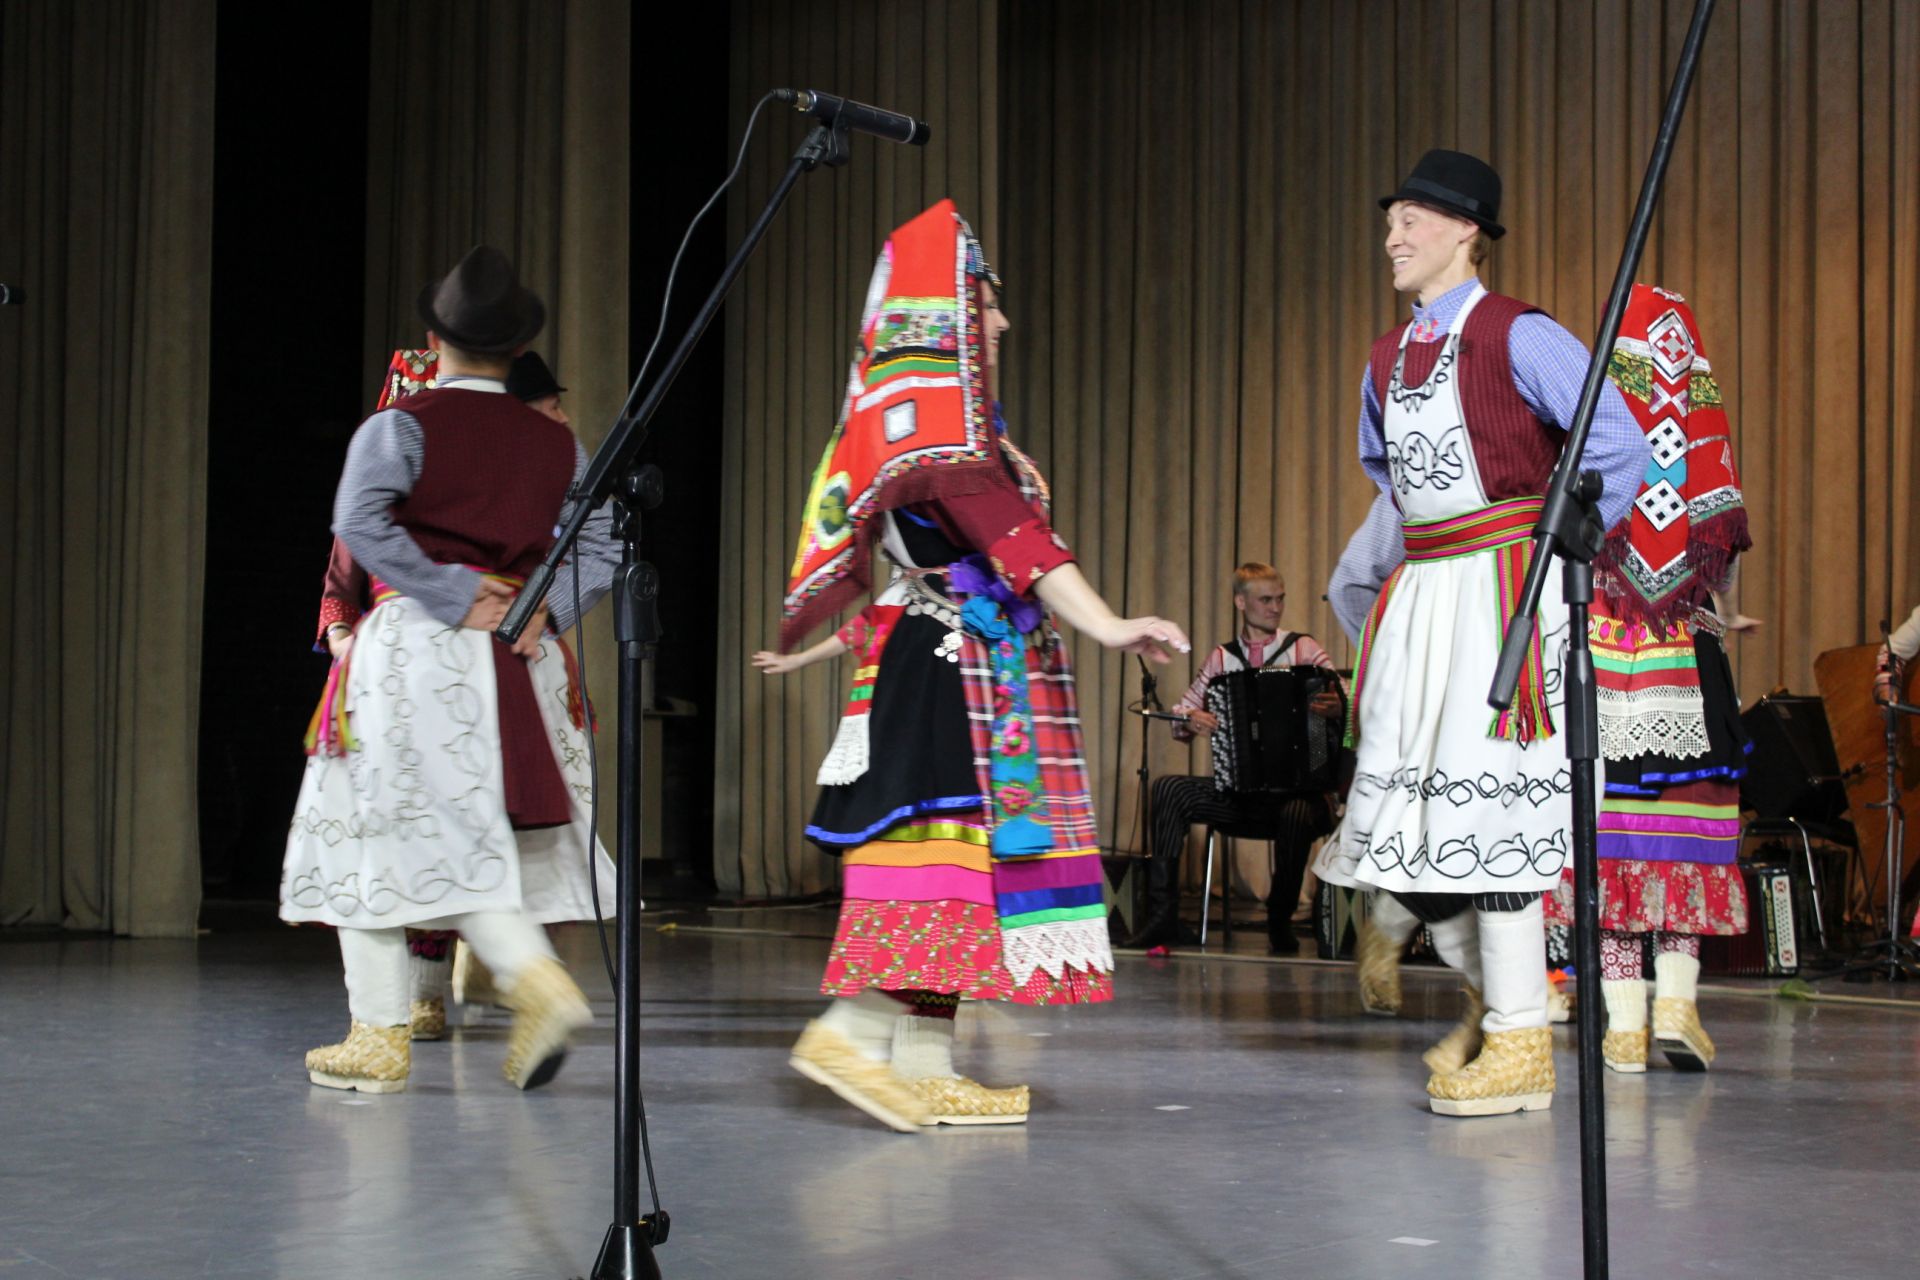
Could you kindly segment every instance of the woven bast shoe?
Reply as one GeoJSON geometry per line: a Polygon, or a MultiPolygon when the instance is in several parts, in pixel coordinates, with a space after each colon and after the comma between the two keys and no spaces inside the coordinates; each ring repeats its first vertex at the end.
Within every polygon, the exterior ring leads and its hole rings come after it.
{"type": "Polygon", "coordinates": [[[451,986],[453,999],[459,1004],[505,1007],[489,970],[463,939],[456,939],[452,963],[451,986]]]}
{"type": "Polygon", "coordinates": [[[1398,1016],[1403,1002],[1400,970],[1401,944],[1376,927],[1367,916],[1361,915],[1356,924],[1355,957],[1361,1004],[1366,1013],[1384,1016],[1398,1016]]]}
{"type": "Polygon", "coordinates": [[[790,1053],[789,1065],[806,1078],[824,1086],[841,1098],[898,1132],[915,1133],[930,1120],[930,1110],[908,1081],[897,1074],[889,1064],[863,1055],[841,1034],[817,1020],[810,1022],[790,1053]]]}
{"type": "Polygon", "coordinates": [[[1481,1051],[1483,1039],[1481,1024],[1486,1011],[1481,992],[1468,985],[1462,989],[1464,1004],[1462,1018],[1458,1025],[1423,1055],[1422,1061],[1436,1076],[1452,1074],[1462,1069],[1481,1051]]]}
{"type": "Polygon", "coordinates": [[[448,1025],[444,999],[438,997],[411,1000],[410,1023],[410,1039],[420,1041],[436,1041],[445,1038],[448,1025]]]}
{"type": "Polygon", "coordinates": [[[1543,1110],[1551,1106],[1555,1082],[1551,1028],[1544,1027],[1487,1033],[1479,1056],[1457,1073],[1434,1076],[1427,1085],[1431,1109],[1438,1114],[1458,1116],[1502,1115],[1520,1111],[1543,1110]]]}
{"type": "Polygon", "coordinates": [[[310,1050],[304,1058],[312,1084],[324,1087],[373,1093],[397,1093],[404,1090],[410,1071],[410,1030],[408,1026],[376,1027],[354,1020],[344,1042],[310,1050]]]}
{"type": "Polygon", "coordinates": [[[1649,1032],[1644,1028],[1634,1031],[1607,1030],[1603,1038],[1602,1051],[1604,1065],[1615,1072],[1631,1074],[1645,1073],[1649,1047],[1649,1032]]]}
{"type": "Polygon", "coordinates": [[[930,1076],[913,1079],[909,1086],[931,1112],[922,1125],[989,1125],[1022,1124],[1027,1121],[1030,1108],[1030,1089],[1025,1085],[999,1089],[986,1087],[967,1077],[930,1076]]]}
{"type": "Polygon", "coordinates": [[[1653,1034],[1670,1064],[1682,1071],[1706,1071],[1716,1055],[1716,1048],[1699,1021],[1697,1005],[1694,1001],[1672,997],[1656,997],[1653,1006],[1653,1034]]]}
{"type": "Polygon", "coordinates": [[[553,1079],[563,1064],[573,1032],[592,1023],[592,1013],[584,995],[558,961],[544,955],[529,964],[504,998],[504,1003],[514,1014],[503,1072],[508,1081],[521,1090],[535,1089],[553,1079]]]}

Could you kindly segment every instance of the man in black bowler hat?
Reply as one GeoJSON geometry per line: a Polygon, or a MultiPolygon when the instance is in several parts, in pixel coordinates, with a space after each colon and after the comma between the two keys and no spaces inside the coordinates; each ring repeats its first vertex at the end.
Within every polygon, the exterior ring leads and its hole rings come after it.
{"type": "MultiPolygon", "coordinates": [[[[1519,591],[1546,485],[1572,421],[1590,358],[1582,343],[1535,306],[1488,292],[1476,277],[1500,237],[1501,178],[1486,162],[1462,152],[1432,149],[1378,206],[1386,212],[1385,248],[1396,291],[1413,295],[1412,317],[1374,341],[1362,387],[1359,446],[1362,465],[1402,515],[1405,560],[1386,581],[1362,632],[1352,702],[1358,760],[1342,832],[1315,867],[1323,879],[1389,892],[1397,902],[1395,937],[1376,931],[1361,946],[1362,962],[1387,960],[1419,920],[1428,924],[1437,952],[1467,980],[1468,1015],[1427,1057],[1431,1110],[1446,1115],[1500,1114],[1549,1107],[1554,1089],[1541,894],[1557,884],[1570,855],[1571,779],[1561,744],[1550,741],[1563,710],[1560,671],[1568,622],[1557,573],[1549,576],[1532,651],[1513,709],[1495,717],[1486,704],[1507,613],[1519,591]]],[[[1606,384],[1583,463],[1605,477],[1601,516],[1609,528],[1626,513],[1650,458],[1646,441],[1617,391],[1606,384]]]]}
{"type": "MultiPolygon", "coordinates": [[[[490,635],[567,518],[568,492],[585,471],[587,456],[566,426],[509,395],[505,379],[545,321],[545,307],[499,250],[480,245],[419,295],[418,311],[439,361],[437,384],[373,414],[353,436],[335,500],[333,530],[374,583],[374,607],[361,621],[335,697],[344,752],[310,755],[288,842],[281,895],[282,918],[335,925],[342,951],[351,1021],[347,1039],[307,1054],[313,1084],[369,1092],[400,1092],[410,1071],[407,927],[457,930],[491,971],[514,1018],[504,1072],[522,1090],[544,1084],[558,1070],[572,1033],[592,1019],[585,999],[556,957],[539,922],[592,917],[589,865],[610,885],[614,869],[588,828],[585,691],[577,687],[543,612],[511,648],[490,635]]],[[[591,520],[549,598],[555,623],[570,627],[574,599],[589,608],[609,586],[618,555],[604,512],[591,520]]]]}

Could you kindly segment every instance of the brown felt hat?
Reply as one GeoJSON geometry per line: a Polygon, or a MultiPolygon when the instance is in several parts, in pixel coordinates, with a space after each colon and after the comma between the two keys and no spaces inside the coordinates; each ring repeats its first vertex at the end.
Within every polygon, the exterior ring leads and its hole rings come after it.
{"type": "Polygon", "coordinates": [[[546,315],[542,300],[519,282],[513,263],[499,250],[484,245],[473,247],[445,277],[423,286],[416,305],[420,317],[430,330],[460,349],[478,354],[509,354],[530,341],[543,329],[546,315]]]}

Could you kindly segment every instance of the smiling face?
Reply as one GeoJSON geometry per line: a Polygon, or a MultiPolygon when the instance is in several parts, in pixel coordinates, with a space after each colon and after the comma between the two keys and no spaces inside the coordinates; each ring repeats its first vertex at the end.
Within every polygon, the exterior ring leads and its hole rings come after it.
{"type": "Polygon", "coordinates": [[[1384,247],[1391,264],[1395,290],[1416,293],[1423,304],[1472,277],[1471,246],[1480,228],[1474,223],[1415,202],[1399,200],[1388,209],[1384,247]]]}

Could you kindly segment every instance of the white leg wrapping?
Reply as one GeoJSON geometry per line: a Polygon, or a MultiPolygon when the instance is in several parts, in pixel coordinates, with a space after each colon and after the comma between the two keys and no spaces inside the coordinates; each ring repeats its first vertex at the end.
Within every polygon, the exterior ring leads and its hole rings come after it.
{"type": "Polygon", "coordinates": [[[493,975],[500,991],[509,994],[528,965],[540,958],[557,958],[543,927],[519,912],[474,912],[455,918],[451,923],[493,975]]]}
{"type": "Polygon", "coordinates": [[[1419,926],[1419,920],[1393,895],[1384,891],[1376,891],[1368,895],[1369,920],[1373,928],[1403,948],[1419,926]]]}
{"type": "Polygon", "coordinates": [[[1655,957],[1655,998],[1660,999],[1671,998],[1692,1002],[1696,1001],[1700,963],[1697,957],[1677,952],[1661,951],[1655,957]]]}
{"type": "Polygon", "coordinates": [[[869,988],[852,997],[835,999],[819,1020],[821,1024],[836,1032],[852,1044],[863,1055],[876,1061],[887,1062],[893,1050],[895,1022],[903,1005],[875,989],[869,988]]]}
{"type": "Polygon", "coordinates": [[[1469,986],[1484,991],[1484,979],[1477,913],[1470,908],[1449,919],[1428,926],[1436,951],[1443,962],[1463,976],[1469,986]]]}
{"type": "Polygon", "coordinates": [[[912,1015],[895,1017],[892,1048],[892,1064],[897,1073],[908,1079],[931,1077],[951,1078],[957,1076],[952,1057],[955,1023],[953,1019],[920,1017],[912,1015]]]}
{"type": "Polygon", "coordinates": [[[1478,918],[1481,963],[1485,981],[1481,988],[1487,1008],[1482,1030],[1490,1033],[1548,1026],[1547,999],[1549,985],[1546,967],[1543,904],[1536,898],[1526,909],[1510,912],[1473,912],[1478,918]]]}
{"type": "Polygon", "coordinates": [[[408,1025],[411,1015],[409,993],[409,955],[402,927],[375,929],[337,928],[352,1019],[379,1028],[408,1025]]]}
{"type": "Polygon", "coordinates": [[[452,967],[451,958],[435,960],[409,953],[409,964],[411,998],[417,1000],[448,999],[451,989],[452,967]]]}
{"type": "Polygon", "coordinates": [[[1607,1030],[1621,1032],[1643,1031],[1646,1027],[1648,1014],[1647,985],[1643,979],[1606,979],[1601,984],[1608,1015],[1607,1030]]]}

